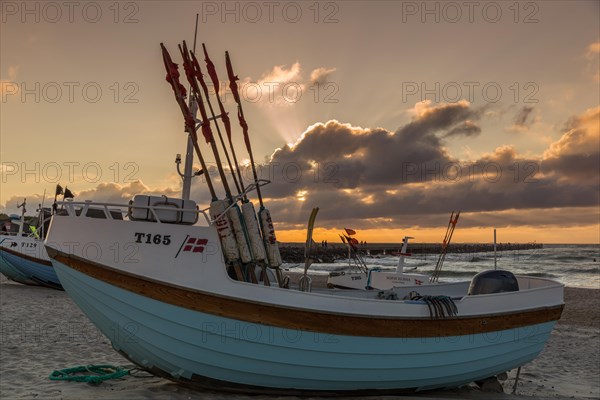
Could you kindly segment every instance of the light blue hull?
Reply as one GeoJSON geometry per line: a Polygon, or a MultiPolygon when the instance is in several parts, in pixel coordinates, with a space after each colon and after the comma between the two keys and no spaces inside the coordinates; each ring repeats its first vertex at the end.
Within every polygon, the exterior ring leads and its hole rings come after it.
{"type": "Polygon", "coordinates": [[[62,288],[60,281],[53,267],[48,265],[46,265],[3,251],[2,252],[2,256],[8,263],[10,265],[22,275],[29,279],[37,283],[49,286],[55,288],[62,288]]]}
{"type": "Polygon", "coordinates": [[[485,334],[435,338],[382,338],[334,335],[278,328],[220,317],[182,308],[147,298],[94,279],[53,260],[55,268],[65,289],[81,309],[112,342],[113,346],[139,365],[155,371],[160,370],[173,379],[182,381],[195,380],[201,377],[238,384],[272,389],[318,391],[349,391],[415,389],[419,390],[458,386],[512,369],[531,361],[541,352],[555,322],[485,334]]]}
{"type": "Polygon", "coordinates": [[[33,285],[38,284],[30,279],[24,274],[22,273],[9,262],[7,257],[4,256],[8,254],[0,249],[0,273],[4,274],[8,279],[24,284],[33,285]]]}

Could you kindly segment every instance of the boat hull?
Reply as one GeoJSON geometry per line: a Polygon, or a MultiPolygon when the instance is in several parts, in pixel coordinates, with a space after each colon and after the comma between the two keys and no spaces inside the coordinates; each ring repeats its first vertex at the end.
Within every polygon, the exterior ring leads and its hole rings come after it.
{"type": "Polygon", "coordinates": [[[0,246],[0,272],[9,279],[16,282],[23,284],[30,285],[38,285],[38,283],[30,279],[29,277],[22,273],[10,263],[5,251],[4,252],[0,246]]]}
{"type": "Polygon", "coordinates": [[[386,290],[394,288],[392,287],[409,286],[414,286],[416,287],[429,285],[429,276],[421,274],[397,273],[389,271],[384,271],[376,269],[371,269],[367,274],[360,272],[343,271],[330,273],[327,280],[328,287],[333,288],[367,290],[367,289],[386,290]]]}
{"type": "Polygon", "coordinates": [[[11,279],[21,283],[33,285],[41,285],[57,289],[63,289],[48,256],[42,241],[31,237],[12,237],[8,240],[4,241],[0,244],[1,272],[11,279]]]}
{"type": "Polygon", "coordinates": [[[367,282],[368,278],[366,274],[359,272],[341,271],[337,272],[330,273],[327,280],[327,286],[330,288],[350,289],[365,290],[369,288],[367,282]]]}
{"type": "Polygon", "coordinates": [[[188,385],[245,392],[278,393],[365,393],[419,390],[458,386],[518,367],[534,359],[542,349],[554,325],[554,320],[516,328],[465,335],[418,337],[393,337],[383,331],[381,337],[352,335],[284,328],[255,321],[251,322],[193,310],[150,298],[88,275],[54,259],[53,264],[65,289],[77,304],[111,341],[114,348],[139,366],[156,374],[188,385]]]}

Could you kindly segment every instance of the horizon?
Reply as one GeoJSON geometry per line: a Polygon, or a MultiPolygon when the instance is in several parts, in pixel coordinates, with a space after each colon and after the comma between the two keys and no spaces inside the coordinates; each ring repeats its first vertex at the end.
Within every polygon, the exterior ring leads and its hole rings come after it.
{"type": "MultiPolygon", "coordinates": [[[[29,210],[52,202],[56,183],[75,192],[75,199],[125,203],[138,193],[181,197],[181,182],[173,161],[177,153],[185,154],[186,138],[182,117],[165,76],[159,43],[164,43],[176,63],[182,64],[176,45],[185,39],[192,48],[195,14],[200,14],[198,49],[204,41],[219,76],[224,105],[232,120],[233,141],[247,186],[252,176],[225,69],[224,52],[229,51],[239,83],[259,177],[272,181],[262,189],[266,207],[270,208],[279,242],[305,242],[307,217],[313,207],[321,207],[314,230],[315,239],[335,242],[343,226],[358,230],[359,241],[391,243],[408,234],[421,243],[436,243],[442,240],[451,210],[462,211],[452,243],[490,243],[497,227],[499,243],[600,244],[600,5],[597,1],[504,3],[491,1],[468,8],[459,3],[421,2],[284,2],[269,10],[260,2],[133,2],[99,3],[94,1],[67,7],[62,3],[2,2],[0,77],[0,213],[16,214],[16,204],[27,198],[29,210]]],[[[203,176],[192,183],[192,198],[203,208],[211,201],[203,176]]],[[[212,168],[216,164],[208,146],[200,139],[200,146],[212,168]]],[[[224,192],[214,167],[209,173],[221,198],[224,192]]],[[[205,73],[204,54],[197,55],[205,73]]],[[[180,64],[181,82],[188,86],[180,64]]],[[[254,192],[250,200],[259,205],[254,192]]]]}

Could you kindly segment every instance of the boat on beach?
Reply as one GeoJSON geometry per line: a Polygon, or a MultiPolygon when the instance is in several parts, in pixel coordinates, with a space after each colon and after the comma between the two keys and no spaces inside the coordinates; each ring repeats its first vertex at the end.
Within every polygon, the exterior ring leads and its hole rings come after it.
{"type": "MultiPolygon", "coordinates": [[[[50,247],[48,251],[64,288],[83,311],[110,340],[116,350],[137,365],[153,374],[196,387],[260,393],[341,392],[359,392],[417,390],[460,386],[516,368],[534,359],[542,350],[563,308],[563,284],[541,278],[518,277],[518,291],[468,295],[469,282],[437,289],[454,299],[457,310],[453,317],[433,319],[426,303],[420,300],[378,300],[375,291],[353,292],[361,295],[306,292],[233,280],[227,273],[215,224],[203,227],[151,222],[89,218],[69,215],[53,217],[49,238],[57,244],[75,240],[95,242],[104,250],[113,244],[136,242],[137,233],[146,235],[135,251],[135,258],[116,260],[108,250],[95,260],[88,260],[79,247],[71,252],[50,247]],[[192,248],[185,250],[191,238],[196,239],[192,248]]],[[[404,294],[396,288],[397,298],[402,299],[404,294]]]]}
{"type": "MultiPolygon", "coordinates": [[[[290,395],[377,394],[455,387],[488,378],[528,363],[541,352],[563,310],[563,285],[553,280],[513,275],[506,271],[486,271],[475,276],[472,281],[426,286],[418,293],[397,287],[386,291],[312,291],[310,285],[291,289],[282,275],[271,218],[262,201],[259,178],[245,188],[240,176],[238,195],[233,195],[222,179],[227,199],[219,201],[206,175],[212,199],[210,208],[200,209],[184,190],[189,171],[185,172],[182,199],[136,195],[129,204],[65,201],[63,214],[53,215],[45,245],[61,284],[74,301],[109,340],[115,350],[145,371],[195,388],[290,395]],[[261,206],[257,214],[248,198],[255,191],[261,206]],[[104,215],[100,218],[89,215],[90,208],[104,215]]],[[[186,130],[203,168],[205,164],[198,144],[195,109],[201,111],[203,135],[218,158],[215,141],[206,122],[225,119],[226,113],[208,118],[198,88],[191,90],[196,102],[190,108],[185,102],[176,65],[162,46],[167,76],[186,121],[186,130]]],[[[254,163],[244,117],[230,60],[226,53],[227,70],[252,168],[254,163]]],[[[184,44],[181,50],[188,80],[195,70],[185,58],[191,55],[184,44]]],[[[209,75],[212,65],[204,47],[209,75]]]]}
{"type": "Polygon", "coordinates": [[[331,288],[348,289],[367,290],[371,289],[384,290],[390,289],[397,286],[419,286],[429,284],[430,276],[423,274],[405,272],[405,257],[409,257],[412,255],[407,253],[408,241],[413,237],[404,237],[403,240],[402,248],[399,254],[398,264],[395,271],[387,271],[380,268],[368,268],[358,251],[357,247],[348,241],[346,243],[349,249],[349,263],[355,262],[348,267],[342,270],[334,271],[330,272],[327,279],[327,286],[331,288]]]}
{"type": "MultiPolygon", "coordinates": [[[[22,214],[13,224],[17,226],[16,231],[8,230],[0,236],[0,272],[13,281],[29,285],[40,285],[50,287],[57,289],[62,289],[58,278],[55,273],[45,248],[43,240],[43,228],[41,238],[35,226],[31,226],[25,222],[25,200],[22,205],[22,214]]],[[[46,211],[41,207],[39,220],[38,229],[43,223],[43,217],[46,211]]]]}
{"type": "Polygon", "coordinates": [[[377,267],[369,268],[364,261],[358,247],[359,242],[351,236],[357,233],[353,230],[344,228],[349,236],[339,235],[348,248],[349,268],[329,273],[326,285],[330,288],[348,289],[369,290],[373,289],[386,290],[401,286],[417,287],[437,284],[450,242],[460,215],[460,210],[456,214],[452,212],[442,244],[440,254],[434,270],[431,276],[423,274],[405,272],[405,258],[413,255],[407,252],[409,240],[414,238],[407,236],[403,238],[396,271],[387,271],[377,267]]]}

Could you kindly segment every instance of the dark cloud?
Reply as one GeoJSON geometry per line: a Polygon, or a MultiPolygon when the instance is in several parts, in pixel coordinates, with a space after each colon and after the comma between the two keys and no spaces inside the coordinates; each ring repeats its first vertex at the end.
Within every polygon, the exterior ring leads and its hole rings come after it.
{"type": "Polygon", "coordinates": [[[532,106],[523,106],[517,113],[514,118],[513,125],[506,129],[510,132],[525,132],[529,131],[530,127],[534,121],[533,115],[534,107],[532,106]]]}
{"type": "MultiPolygon", "coordinates": [[[[551,145],[543,158],[523,157],[511,146],[503,146],[470,162],[454,158],[444,150],[441,138],[468,125],[468,121],[479,116],[480,111],[471,109],[467,103],[429,108],[417,114],[415,119],[395,132],[354,127],[334,121],[315,125],[308,129],[295,145],[282,148],[273,154],[271,162],[278,165],[272,178],[274,183],[264,189],[265,195],[273,199],[273,214],[282,216],[286,223],[302,224],[313,206],[321,207],[319,218],[322,227],[337,227],[341,221],[354,221],[366,228],[375,221],[380,225],[382,217],[390,227],[437,224],[452,210],[460,209],[471,215],[522,210],[525,216],[538,209],[536,224],[555,224],[558,217],[556,208],[581,208],[597,206],[600,199],[598,178],[598,110],[593,110],[571,120],[569,128],[559,140],[551,145]],[[286,163],[293,163],[302,170],[300,179],[286,177],[284,171],[286,163]],[[297,193],[302,193],[303,202],[297,201],[297,193]]],[[[521,225],[526,224],[526,219],[518,219],[518,212],[506,221],[521,225]]]]}
{"type": "MultiPolygon", "coordinates": [[[[600,164],[599,108],[590,110],[569,120],[561,137],[549,147],[542,157],[521,156],[513,146],[502,146],[471,161],[456,159],[444,149],[444,137],[457,135],[460,130],[479,117],[481,110],[472,110],[468,103],[432,107],[428,105],[417,109],[412,121],[393,132],[382,129],[360,128],[334,121],[312,125],[295,144],[276,150],[267,164],[258,167],[260,177],[272,181],[261,190],[278,229],[297,229],[304,226],[311,209],[316,206],[320,207],[319,226],[326,228],[350,226],[360,229],[444,226],[451,210],[463,210],[462,226],[541,226],[585,224],[598,216],[597,207],[600,200],[600,184],[597,177],[600,164]]],[[[123,203],[137,193],[179,195],[179,187],[153,190],[139,181],[127,185],[99,184],[96,188],[75,193],[78,200],[90,199],[123,203]]],[[[208,200],[206,186],[199,177],[193,185],[192,198],[208,200]]],[[[251,181],[251,170],[245,167],[246,184],[251,181]]],[[[12,204],[21,198],[14,196],[8,200],[12,204]]],[[[215,179],[215,186],[220,188],[219,180],[215,179]]]]}
{"type": "Polygon", "coordinates": [[[559,140],[551,144],[549,148],[543,155],[542,164],[544,172],[553,176],[562,182],[576,181],[593,183],[598,184],[600,165],[600,107],[588,110],[582,115],[571,118],[567,123],[562,136],[559,140]]]}
{"type": "Polygon", "coordinates": [[[471,121],[468,120],[456,126],[446,133],[443,137],[462,136],[471,137],[478,136],[481,132],[481,128],[477,125],[471,121]]]}
{"type": "Polygon", "coordinates": [[[456,103],[450,103],[442,104],[431,108],[429,101],[421,102],[422,105],[416,108],[417,116],[412,122],[400,128],[397,132],[406,140],[412,139],[417,140],[422,136],[432,135],[443,130],[450,130],[456,125],[463,124],[467,121],[473,121],[478,120],[485,111],[485,108],[473,109],[468,102],[463,100],[456,103]]]}
{"type": "MultiPolygon", "coordinates": [[[[275,175],[285,177],[286,173],[281,168],[289,168],[290,163],[297,165],[306,176],[317,175],[316,184],[326,183],[340,189],[349,189],[371,185],[393,185],[422,181],[421,177],[412,173],[416,169],[426,171],[438,169],[456,161],[449,156],[445,150],[440,136],[473,135],[480,131],[473,121],[479,118],[482,113],[481,109],[472,109],[467,101],[431,107],[425,101],[411,122],[394,132],[390,132],[383,129],[364,129],[333,121],[322,124],[317,124],[308,129],[293,146],[286,146],[274,152],[270,161],[275,167],[275,175]]],[[[274,191],[279,195],[286,192],[278,187],[274,191]]]]}
{"type": "Polygon", "coordinates": [[[516,117],[514,123],[516,126],[520,126],[524,127],[529,126],[530,122],[528,124],[528,119],[532,112],[534,108],[535,107],[529,106],[524,106],[519,112],[516,117]]]}

